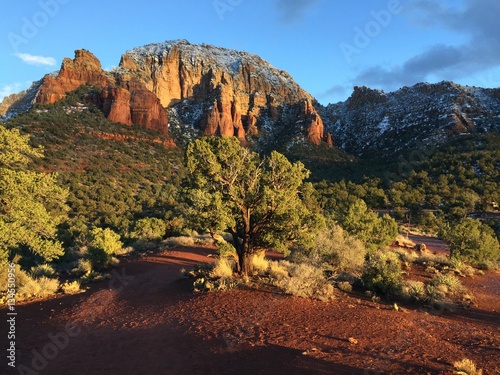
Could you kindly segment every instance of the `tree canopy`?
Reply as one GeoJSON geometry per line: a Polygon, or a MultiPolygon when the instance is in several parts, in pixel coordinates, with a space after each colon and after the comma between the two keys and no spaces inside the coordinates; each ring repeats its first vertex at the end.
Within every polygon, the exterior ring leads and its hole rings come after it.
{"type": "Polygon", "coordinates": [[[0,261],[5,262],[9,256],[25,247],[38,256],[48,261],[55,259],[63,254],[62,244],[57,239],[57,227],[63,219],[67,208],[65,204],[68,192],[57,185],[56,175],[39,173],[28,170],[28,165],[31,158],[37,158],[43,156],[42,150],[32,148],[29,144],[29,137],[22,135],[17,129],[8,130],[0,125],[0,261]]]}
{"type": "Polygon", "coordinates": [[[489,226],[482,224],[479,220],[468,217],[457,224],[444,229],[441,234],[442,238],[450,244],[450,257],[471,261],[473,263],[479,263],[489,261],[497,262],[500,256],[500,251],[499,242],[493,230],[489,226]]]}
{"type": "Polygon", "coordinates": [[[314,225],[319,225],[321,219],[307,208],[301,198],[301,188],[309,173],[301,162],[292,163],[284,156],[277,152],[272,152],[269,157],[261,159],[259,155],[241,146],[237,138],[221,137],[209,137],[194,141],[188,145],[186,153],[186,164],[188,172],[185,191],[186,202],[188,203],[190,221],[197,228],[208,231],[213,234],[227,230],[232,236],[232,246],[237,250],[239,271],[243,274],[252,274],[251,256],[261,249],[271,248],[284,252],[292,244],[296,244],[307,240],[307,235],[314,225]]]}

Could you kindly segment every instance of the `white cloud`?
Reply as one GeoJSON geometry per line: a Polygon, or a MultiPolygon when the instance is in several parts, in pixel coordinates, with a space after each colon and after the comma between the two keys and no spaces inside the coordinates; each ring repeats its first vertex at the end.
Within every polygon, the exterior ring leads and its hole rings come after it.
{"type": "Polygon", "coordinates": [[[492,69],[500,67],[500,35],[498,31],[498,20],[491,15],[500,13],[500,2],[496,0],[464,0],[462,8],[447,6],[442,0],[411,0],[407,6],[417,18],[417,25],[433,28],[442,27],[452,32],[458,32],[469,37],[467,41],[460,44],[451,45],[437,41],[426,49],[406,60],[403,64],[391,67],[373,66],[361,72],[353,81],[353,85],[365,84],[393,90],[405,85],[412,85],[436,76],[438,80],[457,80],[480,74],[492,69]]]}
{"type": "Polygon", "coordinates": [[[52,57],[39,56],[33,55],[26,53],[16,53],[16,56],[22,60],[24,62],[30,65],[37,65],[52,66],[56,65],[56,60],[52,57]]]}

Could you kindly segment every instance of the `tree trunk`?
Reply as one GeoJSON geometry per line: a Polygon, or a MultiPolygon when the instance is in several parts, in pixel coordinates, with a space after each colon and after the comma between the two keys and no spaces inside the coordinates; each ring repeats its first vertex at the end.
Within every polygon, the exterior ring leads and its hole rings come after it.
{"type": "Polygon", "coordinates": [[[253,275],[253,264],[252,262],[253,254],[250,253],[244,250],[242,254],[238,253],[239,269],[240,274],[243,276],[249,276],[253,275]]]}

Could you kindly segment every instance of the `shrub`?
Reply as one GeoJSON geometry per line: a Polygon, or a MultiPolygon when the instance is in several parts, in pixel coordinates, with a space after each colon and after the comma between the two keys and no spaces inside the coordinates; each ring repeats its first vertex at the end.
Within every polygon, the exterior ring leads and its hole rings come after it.
{"type": "Polygon", "coordinates": [[[397,255],[392,252],[382,252],[380,251],[371,255],[370,255],[366,263],[362,278],[365,288],[376,293],[381,293],[388,296],[400,293],[403,284],[403,280],[402,276],[401,263],[397,255]]]}
{"type": "Polygon", "coordinates": [[[307,250],[298,249],[293,251],[289,259],[296,263],[307,263],[327,269],[333,272],[357,272],[362,269],[367,251],[362,241],[344,231],[339,225],[334,225],[324,231],[319,232],[311,249],[307,250]]]}
{"type": "Polygon", "coordinates": [[[237,255],[236,250],[230,243],[223,239],[221,239],[216,241],[216,245],[218,249],[218,253],[220,257],[232,257],[237,260],[237,255]]]}
{"type": "Polygon", "coordinates": [[[255,271],[256,271],[260,274],[266,273],[269,267],[269,262],[265,257],[265,253],[266,252],[262,251],[253,255],[252,260],[253,267],[255,271]]]}
{"type": "Polygon", "coordinates": [[[66,282],[61,285],[61,289],[64,293],[65,294],[76,294],[82,292],[80,282],[76,281],[72,281],[74,282],[66,282]]]}
{"type": "Polygon", "coordinates": [[[482,262],[489,261],[496,262],[500,256],[500,246],[493,229],[487,225],[483,224],[479,220],[468,217],[457,225],[452,226],[442,231],[441,235],[443,239],[449,243],[450,247],[450,257],[469,261],[475,264],[482,262]]]}
{"type": "Polygon", "coordinates": [[[333,266],[335,270],[340,272],[344,271],[351,272],[355,272],[361,270],[365,260],[366,253],[366,249],[362,241],[344,231],[340,226],[334,226],[331,230],[324,232],[318,236],[317,245],[320,252],[326,255],[326,262],[333,266]]]}
{"type": "Polygon", "coordinates": [[[473,375],[482,375],[483,373],[481,369],[477,369],[475,363],[469,359],[463,359],[463,360],[455,362],[454,365],[455,370],[460,374],[473,375]]]}
{"type": "Polygon", "coordinates": [[[55,294],[59,288],[59,282],[57,279],[53,279],[43,276],[37,279],[29,278],[25,284],[21,286],[18,290],[18,294],[21,298],[42,297],[46,297],[55,294]]]}
{"type": "Polygon", "coordinates": [[[77,270],[80,275],[87,275],[91,273],[92,271],[92,263],[90,260],[86,259],[79,259],[78,261],[77,270]]]}
{"type": "Polygon", "coordinates": [[[333,287],[324,277],[322,270],[310,265],[302,263],[300,264],[296,264],[284,261],[286,262],[281,262],[288,270],[289,276],[276,281],[276,285],[285,291],[285,293],[304,298],[312,298],[324,301],[329,300],[333,298],[333,287]]]}
{"type": "Polygon", "coordinates": [[[32,267],[30,272],[31,276],[31,277],[36,278],[43,276],[49,277],[53,277],[55,275],[55,271],[54,269],[51,265],[47,264],[42,264],[35,267],[32,267]]]}
{"type": "Polygon", "coordinates": [[[218,259],[209,275],[213,278],[219,278],[232,277],[234,273],[235,264],[234,260],[227,258],[223,257],[218,259]]]}
{"type": "Polygon", "coordinates": [[[341,281],[343,282],[338,282],[336,285],[338,289],[347,293],[352,292],[353,289],[351,283],[350,283],[346,281],[341,281]]]}
{"type": "Polygon", "coordinates": [[[477,266],[479,270],[487,271],[494,270],[498,270],[499,268],[499,262],[489,261],[478,262],[477,266]]]}
{"type": "Polygon", "coordinates": [[[421,301],[426,299],[426,288],[424,283],[420,281],[409,280],[404,283],[402,290],[402,294],[404,298],[413,301],[421,301]]]}
{"type": "Polygon", "coordinates": [[[154,241],[160,241],[166,233],[166,224],[163,220],[156,218],[145,218],[138,220],[135,224],[134,229],[131,234],[131,238],[139,240],[154,241]]]}
{"type": "Polygon", "coordinates": [[[120,235],[116,233],[112,230],[108,228],[104,229],[100,228],[94,228],[90,234],[91,236],[90,247],[96,249],[102,250],[106,255],[113,255],[117,253],[122,248],[123,244],[120,240],[120,235]]]}
{"type": "Polygon", "coordinates": [[[269,261],[269,269],[268,271],[270,276],[272,280],[280,280],[284,278],[288,278],[290,276],[288,270],[283,264],[283,262],[273,261],[269,261]]]}
{"type": "Polygon", "coordinates": [[[195,241],[193,237],[189,236],[179,236],[177,237],[172,237],[165,239],[162,243],[167,247],[172,247],[170,248],[177,247],[190,247],[195,245],[195,241]]]}

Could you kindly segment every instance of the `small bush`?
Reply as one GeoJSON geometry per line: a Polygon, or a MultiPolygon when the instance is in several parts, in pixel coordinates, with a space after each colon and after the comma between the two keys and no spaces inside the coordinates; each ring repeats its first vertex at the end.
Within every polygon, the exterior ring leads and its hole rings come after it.
{"type": "Polygon", "coordinates": [[[42,264],[35,267],[32,267],[30,272],[31,276],[31,277],[36,278],[43,276],[49,277],[53,277],[56,273],[54,269],[51,265],[47,264],[42,264]]]}
{"type": "Polygon", "coordinates": [[[269,276],[274,280],[280,280],[284,278],[288,278],[290,276],[287,267],[283,266],[283,262],[273,261],[269,261],[269,276]]]}
{"type": "Polygon", "coordinates": [[[74,282],[66,282],[61,285],[61,290],[62,290],[64,294],[76,294],[82,292],[80,282],[76,281],[72,281],[74,282]]]}
{"type": "Polygon", "coordinates": [[[480,271],[481,270],[485,271],[496,270],[500,269],[499,264],[498,262],[488,261],[478,262],[477,267],[480,271]]]}
{"type": "Polygon", "coordinates": [[[216,241],[216,245],[218,250],[218,255],[221,257],[233,257],[231,258],[238,259],[237,254],[235,248],[230,243],[223,239],[221,239],[216,241]]]}
{"type": "Polygon", "coordinates": [[[108,228],[104,229],[100,228],[94,228],[90,234],[91,236],[90,247],[96,249],[102,250],[105,254],[109,255],[113,255],[120,251],[123,245],[123,244],[120,240],[120,235],[108,228]]]}
{"type": "Polygon", "coordinates": [[[329,300],[333,298],[333,287],[324,277],[322,270],[310,265],[302,263],[300,264],[296,264],[288,262],[281,262],[288,270],[290,277],[286,277],[277,281],[277,286],[284,290],[285,293],[304,298],[312,298],[324,301],[329,300]]]}
{"type": "Polygon", "coordinates": [[[135,224],[134,229],[131,234],[131,238],[139,240],[152,241],[160,241],[166,233],[166,223],[162,220],[157,218],[153,218],[149,217],[138,220],[135,224]]]}
{"type": "Polygon", "coordinates": [[[348,281],[344,281],[342,282],[338,282],[336,285],[338,289],[347,293],[352,292],[353,289],[351,283],[347,282],[348,281]]]}
{"type": "Polygon", "coordinates": [[[318,254],[323,257],[323,261],[329,264],[337,271],[349,271],[353,272],[361,270],[364,263],[367,251],[362,241],[344,231],[340,226],[335,226],[328,231],[322,232],[318,237],[316,243],[318,254]]]}
{"type": "Polygon", "coordinates": [[[420,281],[409,280],[404,283],[402,291],[402,296],[406,299],[413,301],[422,301],[426,299],[426,291],[425,284],[420,281]]]}
{"type": "Polygon", "coordinates": [[[401,291],[403,284],[402,272],[401,267],[401,263],[397,255],[392,252],[382,252],[380,251],[371,255],[370,255],[366,263],[364,272],[362,276],[362,280],[366,289],[377,293],[381,293],[388,296],[392,295],[396,295],[401,291]]]}
{"type": "Polygon", "coordinates": [[[77,271],[81,276],[89,274],[92,272],[92,264],[90,260],[86,259],[80,259],[78,260],[77,271]]]}
{"type": "Polygon", "coordinates": [[[255,271],[256,271],[260,274],[262,274],[266,273],[269,267],[269,262],[265,257],[265,252],[262,251],[257,253],[253,255],[252,259],[252,263],[255,271]]]}
{"type": "Polygon", "coordinates": [[[176,237],[171,237],[166,239],[162,242],[165,246],[170,248],[179,247],[191,247],[195,245],[195,240],[193,237],[189,236],[180,236],[176,237]]]}
{"type": "Polygon", "coordinates": [[[232,277],[234,273],[235,264],[234,260],[227,258],[219,258],[215,263],[215,264],[209,275],[210,275],[211,278],[217,278],[232,277]]]}
{"type": "Polygon", "coordinates": [[[435,276],[432,282],[436,286],[440,285],[444,285],[449,288],[453,290],[455,290],[461,287],[461,283],[459,279],[455,276],[450,274],[440,274],[436,276],[435,276]]]}
{"type": "Polygon", "coordinates": [[[44,276],[37,279],[28,278],[24,284],[19,287],[18,292],[18,296],[20,300],[35,297],[46,297],[55,294],[59,288],[59,281],[55,279],[48,278],[44,276]]]}
{"type": "Polygon", "coordinates": [[[409,250],[401,249],[398,248],[391,251],[397,254],[402,262],[405,262],[411,264],[415,262],[416,262],[419,257],[419,253],[418,255],[417,252],[413,250],[409,250]]]}
{"type": "Polygon", "coordinates": [[[463,359],[463,360],[455,362],[454,367],[458,374],[469,375],[482,375],[483,373],[481,369],[477,369],[475,363],[469,359],[463,359]]]}

